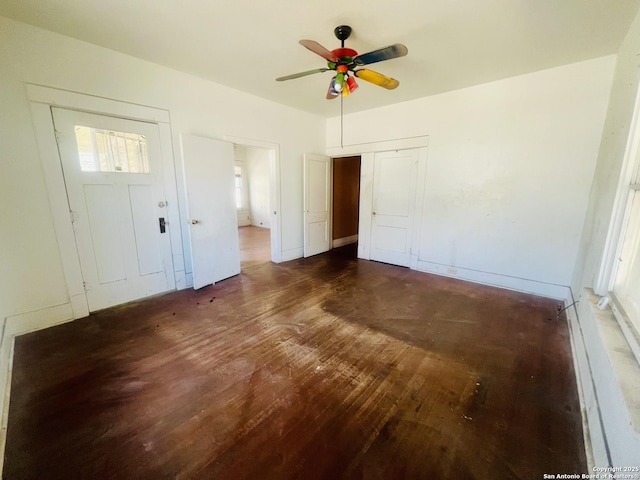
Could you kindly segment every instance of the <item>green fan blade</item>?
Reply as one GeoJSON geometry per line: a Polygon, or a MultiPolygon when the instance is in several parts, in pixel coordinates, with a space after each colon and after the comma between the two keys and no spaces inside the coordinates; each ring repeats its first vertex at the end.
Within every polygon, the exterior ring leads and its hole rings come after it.
{"type": "Polygon", "coordinates": [[[320,68],[316,69],[310,70],[307,71],[289,75],[276,78],[276,81],[284,81],[298,78],[318,73],[320,73],[330,70],[327,68],[320,68]]]}

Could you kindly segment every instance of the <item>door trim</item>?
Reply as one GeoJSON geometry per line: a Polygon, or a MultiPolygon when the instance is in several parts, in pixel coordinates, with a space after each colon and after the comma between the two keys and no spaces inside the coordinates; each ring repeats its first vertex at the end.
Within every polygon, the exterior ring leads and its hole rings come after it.
{"type": "Polygon", "coordinates": [[[270,230],[271,252],[271,261],[275,263],[282,263],[282,227],[280,173],[280,145],[277,143],[236,136],[226,135],[222,139],[240,146],[260,148],[269,151],[270,181],[270,203],[271,221],[270,230]]]}
{"type": "Polygon", "coordinates": [[[420,136],[410,137],[364,143],[345,145],[341,147],[326,147],[325,154],[332,157],[339,157],[357,155],[361,155],[367,152],[374,152],[372,153],[394,150],[403,150],[415,148],[428,147],[429,135],[422,135],[420,136]]]}
{"type": "MultiPolygon", "coordinates": [[[[37,145],[43,170],[62,266],[74,319],[86,317],[89,313],[75,237],[71,220],[64,181],[64,176],[55,138],[55,133],[51,111],[52,106],[83,111],[100,115],[114,116],[127,119],[156,123],[159,129],[164,173],[164,183],[167,200],[169,224],[180,225],[172,143],[168,111],[124,102],[37,85],[27,84],[27,95],[30,105],[37,145]]],[[[173,272],[166,272],[174,275],[177,290],[186,287],[181,233],[179,228],[169,228],[173,266],[173,272]]]]}

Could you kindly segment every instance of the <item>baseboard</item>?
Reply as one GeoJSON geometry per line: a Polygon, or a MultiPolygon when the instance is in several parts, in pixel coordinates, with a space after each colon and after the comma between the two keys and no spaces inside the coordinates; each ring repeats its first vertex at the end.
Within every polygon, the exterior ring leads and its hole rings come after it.
{"type": "Polygon", "coordinates": [[[536,295],[561,300],[563,301],[570,297],[570,290],[568,286],[554,284],[504,275],[457,267],[418,260],[415,270],[435,274],[472,282],[536,295]]]}
{"type": "Polygon", "coordinates": [[[335,248],[350,244],[357,243],[358,239],[358,234],[350,236],[332,240],[332,247],[335,248]]]}
{"type": "Polygon", "coordinates": [[[0,423],[0,472],[3,472],[4,456],[6,441],[8,420],[11,380],[11,373],[13,361],[13,357],[14,337],[3,336],[2,346],[0,352],[0,385],[3,389],[0,396],[0,410],[1,414],[0,423]]]}
{"type": "Polygon", "coordinates": [[[601,420],[598,409],[588,406],[593,404],[595,393],[593,378],[589,366],[588,354],[585,345],[573,297],[565,301],[565,310],[570,336],[570,342],[580,406],[585,451],[587,462],[587,472],[593,472],[596,465],[604,465],[600,462],[607,458],[605,443],[606,443],[601,425],[601,420]]]}
{"type": "Polygon", "coordinates": [[[283,262],[300,258],[302,258],[304,254],[304,251],[302,247],[297,248],[284,251],[281,252],[281,261],[283,262]]]}
{"type": "Polygon", "coordinates": [[[39,310],[11,316],[6,318],[5,336],[16,336],[21,335],[60,324],[65,323],[74,319],[72,306],[69,302],[65,304],[54,306],[39,310]]]}
{"type": "Polygon", "coordinates": [[[0,386],[4,387],[0,399],[0,411],[2,415],[0,422],[0,472],[2,471],[7,430],[13,357],[14,341],[16,336],[32,332],[74,320],[74,309],[71,302],[65,304],[54,306],[39,310],[11,316],[5,319],[2,340],[0,346],[0,386]]]}

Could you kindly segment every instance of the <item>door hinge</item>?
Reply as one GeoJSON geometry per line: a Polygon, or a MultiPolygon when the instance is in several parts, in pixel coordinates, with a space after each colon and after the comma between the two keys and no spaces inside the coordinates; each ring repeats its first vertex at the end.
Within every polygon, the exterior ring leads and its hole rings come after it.
{"type": "Polygon", "coordinates": [[[56,138],[56,143],[60,144],[61,135],[62,137],[62,132],[58,131],[59,130],[54,130],[55,140],[56,138]]]}
{"type": "Polygon", "coordinates": [[[78,220],[79,216],[78,216],[77,212],[71,210],[69,211],[70,217],[70,219],[72,224],[74,223],[78,220]]]}
{"type": "Polygon", "coordinates": [[[85,293],[89,292],[88,291],[87,285],[85,281],[83,281],[83,288],[85,293]]]}

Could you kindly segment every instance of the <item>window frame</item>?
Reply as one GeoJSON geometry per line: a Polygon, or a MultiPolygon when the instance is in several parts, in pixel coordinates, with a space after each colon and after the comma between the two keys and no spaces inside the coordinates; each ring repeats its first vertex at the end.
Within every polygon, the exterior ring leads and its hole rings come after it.
{"type": "Polygon", "coordinates": [[[621,169],[617,185],[611,219],[598,275],[595,284],[595,293],[607,298],[608,306],[621,329],[638,363],[640,364],[640,319],[632,320],[624,309],[624,305],[616,295],[614,290],[621,263],[621,256],[627,236],[632,235],[629,231],[632,210],[635,196],[640,196],[638,185],[640,181],[640,88],[637,93],[621,169]]]}
{"type": "MultiPolygon", "coordinates": [[[[640,362],[640,318],[631,317],[622,300],[617,296],[615,287],[622,263],[622,255],[627,237],[640,234],[636,230],[640,228],[638,222],[632,223],[632,211],[634,208],[638,209],[638,200],[640,197],[640,190],[636,173],[640,167],[640,159],[637,155],[630,176],[630,182],[626,184],[626,191],[620,193],[626,197],[623,220],[619,234],[618,243],[608,291],[608,294],[611,300],[611,309],[627,340],[639,364],[640,362]]],[[[639,258],[634,261],[640,261],[639,258]]]]}
{"type": "Polygon", "coordinates": [[[239,212],[247,210],[246,191],[246,177],[245,166],[239,162],[234,162],[234,191],[236,195],[236,210],[239,212]],[[236,173],[236,169],[240,169],[240,177],[241,183],[240,188],[240,196],[241,204],[239,207],[237,204],[237,196],[238,188],[235,183],[235,179],[239,176],[236,173]]]}

